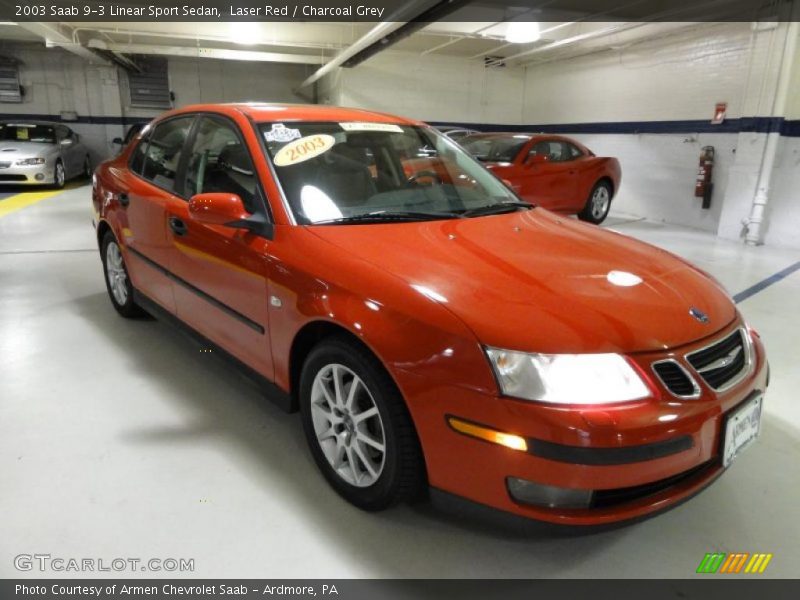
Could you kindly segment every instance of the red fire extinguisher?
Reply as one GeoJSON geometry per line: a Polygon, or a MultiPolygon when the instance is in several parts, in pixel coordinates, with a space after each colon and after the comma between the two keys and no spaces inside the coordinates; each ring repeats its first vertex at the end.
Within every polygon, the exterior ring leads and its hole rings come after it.
{"type": "Polygon", "coordinates": [[[713,168],[714,164],[714,146],[706,146],[702,148],[699,162],[699,166],[695,188],[695,197],[702,198],[702,208],[707,210],[710,206],[714,185],[712,181],[713,168]]]}

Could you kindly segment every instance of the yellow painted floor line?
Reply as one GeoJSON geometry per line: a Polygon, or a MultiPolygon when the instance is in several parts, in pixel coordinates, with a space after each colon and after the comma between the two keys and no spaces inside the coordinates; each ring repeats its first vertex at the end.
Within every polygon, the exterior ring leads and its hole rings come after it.
{"type": "Polygon", "coordinates": [[[29,192],[25,192],[0,200],[0,218],[17,211],[59,194],[64,190],[49,190],[51,191],[29,192]]]}

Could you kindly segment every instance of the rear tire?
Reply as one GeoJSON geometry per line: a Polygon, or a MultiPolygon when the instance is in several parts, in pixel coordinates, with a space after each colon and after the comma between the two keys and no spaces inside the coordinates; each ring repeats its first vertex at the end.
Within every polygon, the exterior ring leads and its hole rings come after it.
{"type": "Polygon", "coordinates": [[[578,215],[578,219],[595,224],[601,224],[606,218],[610,209],[612,194],[612,190],[610,184],[605,181],[600,181],[595,184],[582,211],[578,215]]]}
{"type": "Polygon", "coordinates": [[[417,499],[424,489],[426,479],[424,462],[417,434],[402,396],[391,378],[378,360],[362,346],[344,337],[334,337],[322,341],[309,353],[302,370],[299,389],[301,417],[308,444],[316,464],[331,486],[344,498],[361,509],[371,511],[382,510],[400,502],[417,499]]]}
{"type": "Polygon", "coordinates": [[[130,280],[121,250],[115,237],[111,231],[107,231],[103,238],[101,245],[101,256],[106,287],[112,304],[117,312],[125,318],[139,318],[145,316],[146,312],[134,301],[133,287],[130,280]]]}

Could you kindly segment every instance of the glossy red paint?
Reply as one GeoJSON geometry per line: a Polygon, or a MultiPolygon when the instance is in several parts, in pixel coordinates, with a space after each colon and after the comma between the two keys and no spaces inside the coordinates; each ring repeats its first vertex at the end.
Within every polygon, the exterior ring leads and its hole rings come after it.
{"type": "MultiPolygon", "coordinates": [[[[767,367],[762,342],[754,335],[754,364],[749,376],[721,395],[701,383],[701,397],[693,401],[676,399],[651,374],[652,361],[682,355],[744,324],[726,293],[702,272],[669,253],[626,237],[540,210],[468,219],[369,225],[295,226],[253,124],[291,120],[419,123],[385,115],[341,108],[249,104],[192,106],[164,115],[155,123],[180,115],[217,114],[236,126],[250,153],[267,202],[271,223],[270,236],[191,218],[198,205],[162,189],[131,172],[127,166],[136,143],[98,168],[93,196],[102,234],[109,227],[119,240],[134,287],[287,392],[296,393],[294,345],[307,329],[323,324],[357,337],[383,364],[403,394],[421,440],[431,486],[511,513],[558,523],[589,525],[636,518],[672,506],[719,476],[720,429],[723,415],[754,390],[765,390],[767,367]],[[486,346],[545,353],[619,352],[635,363],[654,393],[644,400],[599,407],[551,405],[502,397],[482,347],[486,346]],[[663,458],[629,464],[598,466],[557,462],[466,437],[449,428],[444,416],[452,415],[525,437],[584,448],[620,448],[691,436],[692,448],[663,458]],[[608,508],[577,510],[536,508],[515,503],[505,488],[509,475],[555,486],[601,490],[642,485],[676,475],[708,462],[713,465],[703,473],[659,493],[608,508]],[[614,284],[609,272],[635,273],[643,283],[627,287],[614,284]],[[711,323],[701,324],[687,314],[691,305],[707,313],[711,323]],[[175,231],[175,219],[185,227],[175,231]]],[[[236,204],[228,199],[208,199],[208,206],[236,204]]]]}
{"type": "Polygon", "coordinates": [[[189,211],[191,218],[198,222],[210,225],[224,225],[250,216],[245,210],[241,199],[238,195],[221,193],[206,193],[193,196],[189,202],[189,211]]]}
{"type": "Polygon", "coordinates": [[[476,133],[464,138],[459,142],[465,146],[475,141],[493,141],[497,140],[512,141],[516,139],[526,140],[511,160],[500,162],[485,162],[486,166],[499,177],[510,182],[512,188],[522,199],[556,212],[576,214],[584,209],[592,191],[598,182],[605,181],[610,185],[612,197],[619,190],[621,183],[621,169],[618,159],[610,157],[597,157],[585,146],[576,140],[564,136],[537,134],[496,133],[476,133]],[[535,152],[537,145],[550,141],[567,143],[580,151],[580,155],[570,156],[568,160],[552,160],[549,155],[535,152]]]}

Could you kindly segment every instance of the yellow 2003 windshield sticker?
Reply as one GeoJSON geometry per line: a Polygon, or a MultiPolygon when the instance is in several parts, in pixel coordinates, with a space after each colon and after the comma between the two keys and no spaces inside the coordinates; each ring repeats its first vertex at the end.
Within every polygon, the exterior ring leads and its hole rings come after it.
{"type": "Polygon", "coordinates": [[[281,167],[289,166],[306,161],[322,154],[332,148],[335,143],[335,137],[325,134],[318,134],[301,138],[289,143],[279,150],[274,157],[273,161],[276,166],[281,167]]]}

